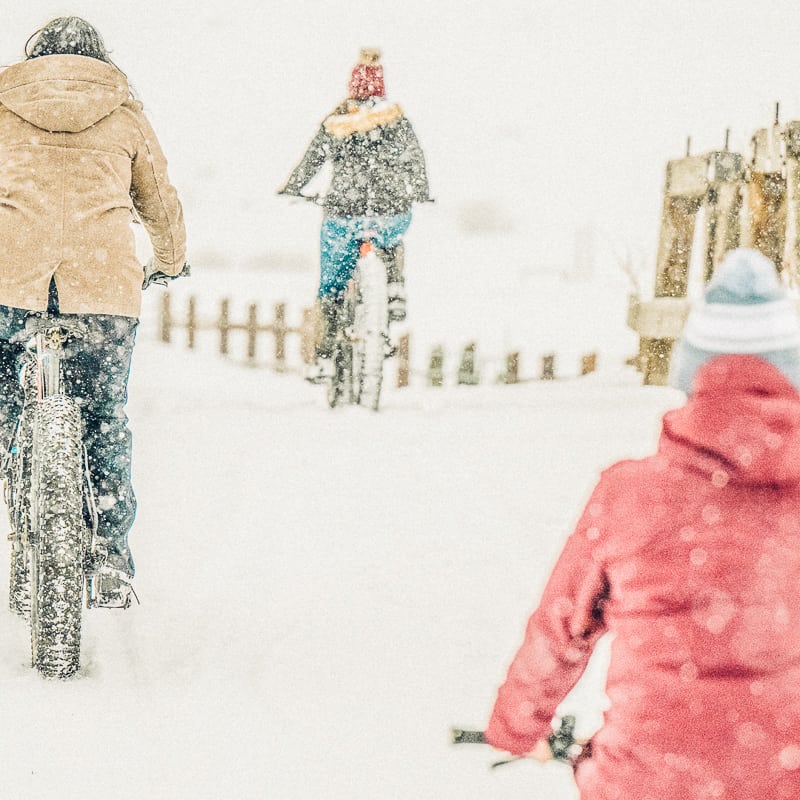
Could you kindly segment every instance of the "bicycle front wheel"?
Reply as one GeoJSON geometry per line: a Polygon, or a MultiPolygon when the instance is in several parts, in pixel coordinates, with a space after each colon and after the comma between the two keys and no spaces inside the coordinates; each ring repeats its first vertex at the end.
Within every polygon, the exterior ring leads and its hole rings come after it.
{"type": "Polygon", "coordinates": [[[31,573],[31,625],[32,663],[45,677],[68,678],[78,670],[80,662],[81,618],[83,599],[85,534],[86,530],[83,514],[82,434],[80,412],[74,400],[56,394],[41,401],[34,420],[32,458],[32,493],[31,497],[32,545],[30,549],[31,573]]]}

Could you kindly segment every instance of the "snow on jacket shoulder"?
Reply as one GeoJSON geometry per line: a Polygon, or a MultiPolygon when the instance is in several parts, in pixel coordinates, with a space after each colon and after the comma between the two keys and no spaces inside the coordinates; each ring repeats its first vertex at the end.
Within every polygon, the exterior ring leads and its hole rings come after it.
{"type": "Polygon", "coordinates": [[[20,62],[0,71],[0,242],[0,304],[32,310],[46,309],[50,278],[55,276],[61,310],[65,313],[96,313],[137,317],[140,311],[142,272],[131,229],[132,209],[136,209],[148,233],[160,268],[168,274],[178,274],[185,261],[185,230],[180,202],[167,174],[167,163],[139,102],[130,100],[127,78],[111,64],[79,55],[52,55],[20,62]]]}
{"type": "Polygon", "coordinates": [[[325,197],[325,210],[328,215],[341,217],[393,215],[409,211],[414,202],[423,202],[430,199],[424,156],[411,124],[398,105],[378,97],[365,101],[347,101],[325,119],[302,159],[287,181],[286,191],[297,194],[316,175],[326,161],[330,161],[333,168],[331,183],[325,197]]]}
{"type": "Polygon", "coordinates": [[[556,707],[581,675],[597,638],[609,630],[614,636],[606,689],[611,703],[603,726],[593,739],[593,757],[580,765],[576,776],[583,798],[629,800],[720,797],[729,800],[767,796],[800,797],[800,458],[800,395],[775,367],[753,356],[719,356],[700,369],[695,392],[684,407],[667,413],[657,454],[644,460],[620,462],[604,472],[555,567],[500,692],[485,736],[497,747],[522,755],[549,733],[556,707]]]}

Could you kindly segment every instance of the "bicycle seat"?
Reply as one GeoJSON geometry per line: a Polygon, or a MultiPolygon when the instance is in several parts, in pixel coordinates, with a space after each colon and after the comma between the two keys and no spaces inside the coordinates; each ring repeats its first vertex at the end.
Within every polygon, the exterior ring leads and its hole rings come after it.
{"type": "Polygon", "coordinates": [[[76,318],[69,318],[44,312],[32,312],[25,320],[25,328],[10,338],[11,343],[23,343],[40,333],[45,334],[51,331],[60,330],[66,338],[82,338],[87,332],[87,324],[76,318]]]}

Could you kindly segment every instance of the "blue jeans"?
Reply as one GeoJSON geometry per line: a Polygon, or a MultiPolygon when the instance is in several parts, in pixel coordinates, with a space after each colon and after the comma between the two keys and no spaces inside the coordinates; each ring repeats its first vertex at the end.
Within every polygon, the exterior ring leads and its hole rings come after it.
{"type": "MultiPolygon", "coordinates": [[[[121,316],[82,314],[74,315],[87,325],[88,333],[74,348],[68,348],[64,364],[64,375],[68,393],[78,400],[84,424],[84,440],[92,479],[97,496],[99,513],[98,534],[108,539],[109,553],[116,556],[113,562],[133,575],[134,565],[127,539],[136,513],[136,501],[131,483],[132,438],[124,408],[127,398],[127,385],[138,319],[121,316]]],[[[25,327],[25,317],[34,312],[0,305],[0,446],[7,451],[22,407],[23,397],[19,381],[20,359],[24,352],[24,345],[10,342],[10,338],[25,327]]]]}
{"type": "Polygon", "coordinates": [[[411,222],[411,212],[390,216],[368,217],[325,217],[322,224],[320,240],[321,264],[321,276],[318,294],[320,298],[341,293],[347,285],[359,256],[359,246],[366,233],[376,246],[383,249],[395,246],[400,243],[411,222]]]}

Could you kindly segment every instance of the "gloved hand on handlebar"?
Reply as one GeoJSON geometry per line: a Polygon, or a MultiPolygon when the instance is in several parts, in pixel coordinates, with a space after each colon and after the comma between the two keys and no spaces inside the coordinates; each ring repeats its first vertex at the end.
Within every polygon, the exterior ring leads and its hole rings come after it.
{"type": "Polygon", "coordinates": [[[191,270],[189,263],[185,262],[181,271],[175,275],[169,275],[160,270],[158,264],[153,257],[143,266],[143,277],[142,290],[148,288],[151,284],[157,283],[166,287],[170,281],[180,277],[189,277],[191,270]]]}

